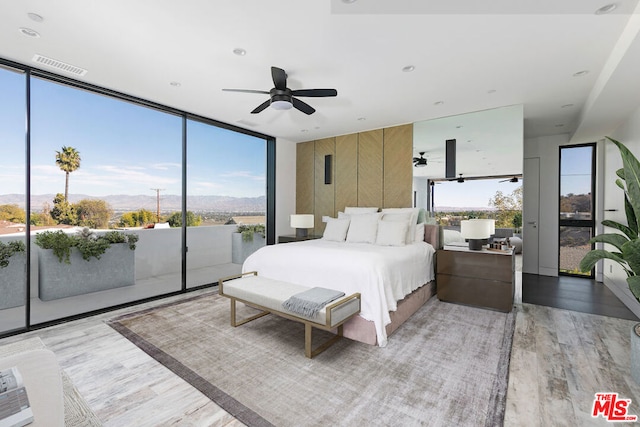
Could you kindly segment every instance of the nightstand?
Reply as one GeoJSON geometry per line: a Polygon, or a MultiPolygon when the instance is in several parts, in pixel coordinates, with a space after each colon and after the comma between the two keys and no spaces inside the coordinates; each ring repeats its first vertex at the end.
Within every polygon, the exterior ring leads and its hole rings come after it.
{"type": "Polygon", "coordinates": [[[445,248],[437,251],[437,296],[442,301],[457,303],[508,312],[512,311],[515,286],[515,258],[513,248],[508,251],[494,251],[486,249],[479,251],[474,251],[464,247],[445,246],[445,248]]]}
{"type": "Polygon", "coordinates": [[[284,235],[278,237],[278,243],[285,243],[310,240],[319,239],[323,237],[320,235],[309,235],[305,237],[298,237],[295,235],[284,235]]]}

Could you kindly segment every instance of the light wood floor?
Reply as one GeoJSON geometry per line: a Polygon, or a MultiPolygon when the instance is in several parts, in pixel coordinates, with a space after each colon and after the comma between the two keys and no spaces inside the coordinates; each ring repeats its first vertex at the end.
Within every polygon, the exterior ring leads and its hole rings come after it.
{"type": "MultiPolygon", "coordinates": [[[[601,418],[593,420],[589,415],[595,392],[617,392],[632,400],[630,413],[640,415],[640,386],[634,383],[629,374],[629,338],[631,321],[521,303],[521,293],[517,292],[517,319],[511,361],[505,426],[561,426],[610,425],[601,418]]],[[[235,426],[241,424],[195,389],[148,356],[104,323],[108,319],[124,313],[184,298],[179,296],[170,298],[0,340],[0,345],[36,335],[57,355],[60,364],[105,426],[158,426],[163,425],[198,426],[235,426]]]]}

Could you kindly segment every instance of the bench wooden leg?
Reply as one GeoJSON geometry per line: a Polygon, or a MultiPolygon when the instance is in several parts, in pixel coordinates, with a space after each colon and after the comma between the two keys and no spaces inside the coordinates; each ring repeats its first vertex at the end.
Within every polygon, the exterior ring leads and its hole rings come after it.
{"type": "Polygon", "coordinates": [[[268,311],[262,311],[259,313],[246,319],[244,319],[238,322],[236,316],[236,298],[230,298],[231,310],[231,317],[230,315],[231,326],[235,327],[249,322],[256,319],[264,316],[271,313],[268,311]]]}
{"type": "Polygon", "coordinates": [[[305,323],[305,356],[308,358],[312,358],[321,353],[331,346],[343,337],[343,325],[338,326],[337,334],[322,344],[317,347],[316,349],[312,349],[312,333],[313,327],[309,323],[305,323]]]}

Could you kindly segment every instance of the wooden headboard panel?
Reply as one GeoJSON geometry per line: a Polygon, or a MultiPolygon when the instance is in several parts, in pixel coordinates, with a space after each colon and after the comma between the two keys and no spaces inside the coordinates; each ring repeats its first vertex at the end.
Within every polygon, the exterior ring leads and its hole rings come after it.
{"type": "Polygon", "coordinates": [[[436,250],[442,248],[441,244],[443,243],[442,236],[442,228],[438,225],[425,224],[425,228],[424,241],[431,244],[436,250]]]}

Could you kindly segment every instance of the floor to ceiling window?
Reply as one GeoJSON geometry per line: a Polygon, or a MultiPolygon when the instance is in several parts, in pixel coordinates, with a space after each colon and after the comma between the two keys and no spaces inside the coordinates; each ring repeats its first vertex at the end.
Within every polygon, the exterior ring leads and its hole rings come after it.
{"type": "Polygon", "coordinates": [[[203,286],[219,278],[240,273],[244,258],[258,247],[265,244],[266,212],[266,145],[264,139],[231,131],[194,120],[187,120],[187,127],[187,239],[187,263],[190,274],[187,278],[187,287],[203,286]],[[246,230],[244,238],[237,231],[246,230]]]}
{"type": "Polygon", "coordinates": [[[5,292],[1,281],[9,276],[8,269],[0,266],[0,335],[41,324],[213,283],[220,278],[240,272],[241,263],[234,258],[233,237],[239,225],[250,225],[263,234],[266,224],[274,222],[273,200],[267,201],[267,182],[274,184],[275,155],[267,156],[268,150],[276,150],[273,138],[255,133],[248,134],[234,127],[105,90],[0,60],[0,111],[0,177],[0,256],[11,250],[16,253],[8,264],[18,272],[5,292]],[[9,295],[16,293],[18,302],[9,306],[9,295]]]}
{"type": "Polygon", "coordinates": [[[0,104],[0,333],[24,327],[26,323],[26,239],[26,199],[25,195],[26,183],[25,128],[25,101],[26,97],[25,74],[21,71],[0,67],[0,91],[3,100],[0,104]]]}
{"type": "Polygon", "coordinates": [[[593,277],[593,271],[584,273],[580,271],[579,264],[584,255],[593,248],[589,241],[594,234],[594,199],[595,177],[595,144],[588,144],[584,145],[560,147],[560,186],[559,239],[559,274],[593,277]]]}

